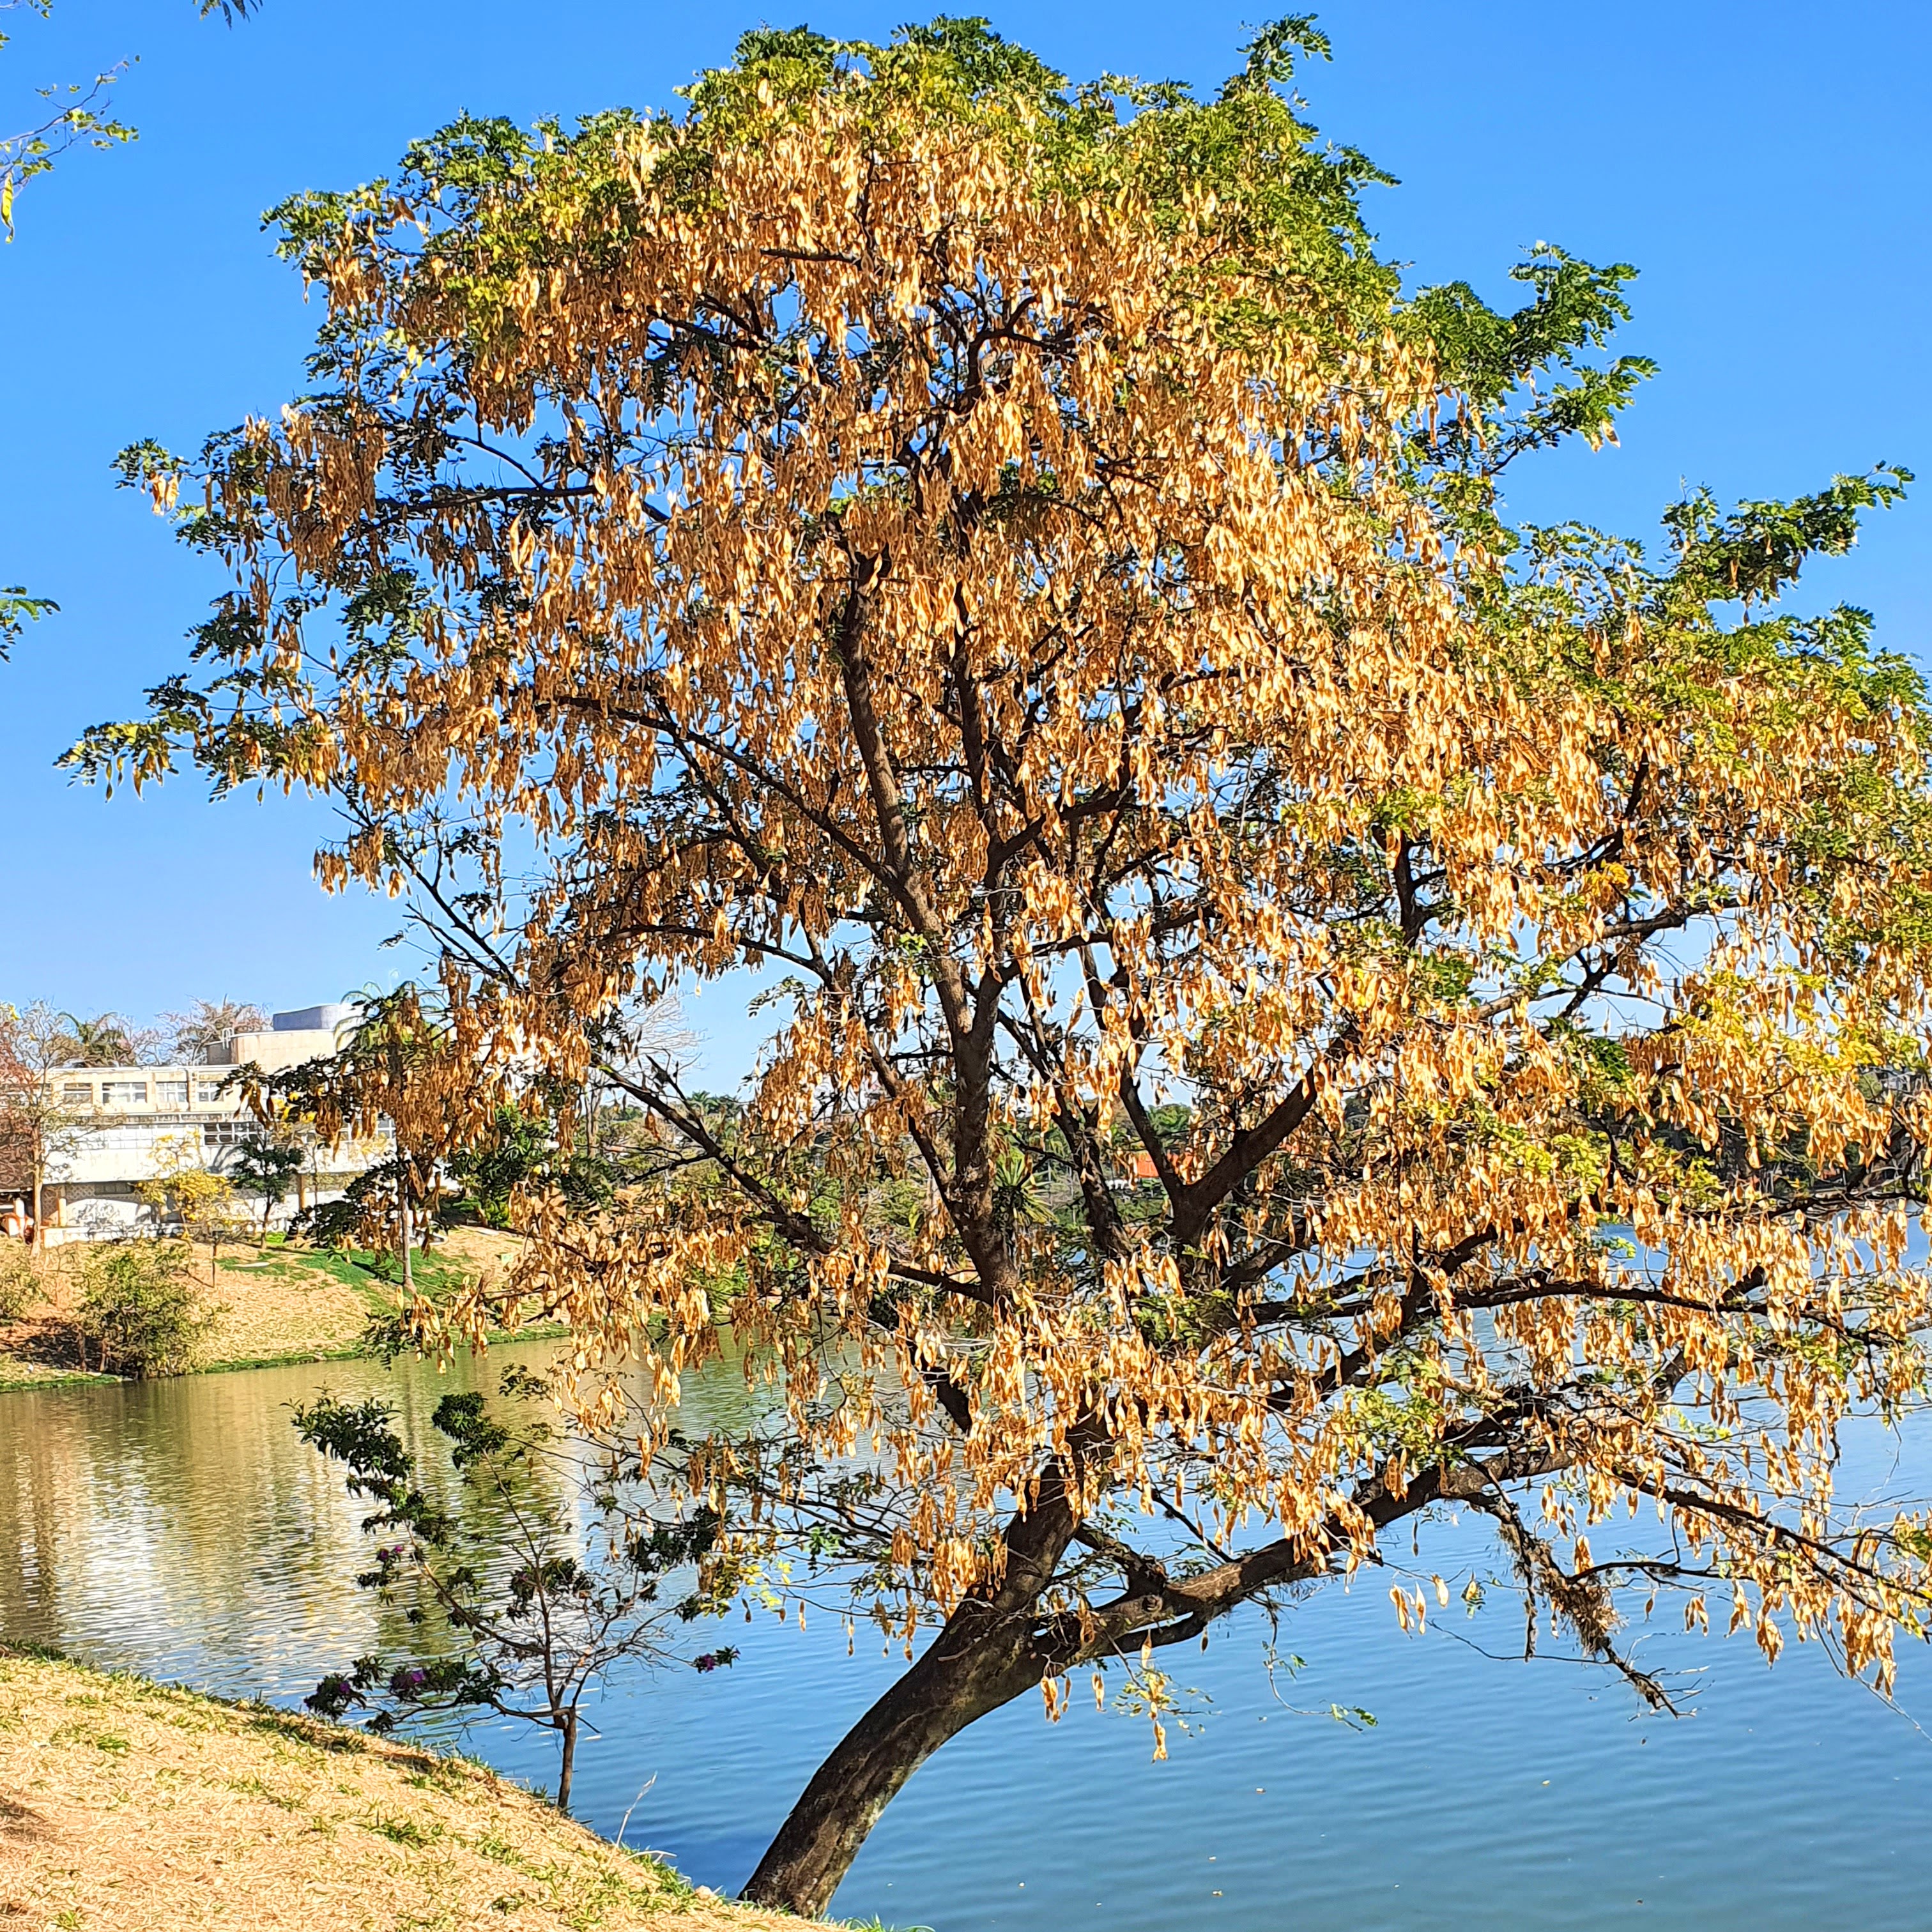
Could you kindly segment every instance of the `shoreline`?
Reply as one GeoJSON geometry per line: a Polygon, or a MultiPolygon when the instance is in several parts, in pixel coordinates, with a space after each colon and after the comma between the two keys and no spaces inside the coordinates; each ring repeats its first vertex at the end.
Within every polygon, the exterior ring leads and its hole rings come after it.
{"type": "MultiPolygon", "coordinates": [[[[211,1344],[185,1376],[380,1358],[368,1335],[370,1324],[393,1312],[392,1286],[349,1250],[231,1245],[223,1251],[235,1260],[216,1260],[205,1246],[193,1250],[193,1270],[204,1298],[216,1303],[222,1316],[211,1344]]],[[[122,1384],[136,1379],[83,1368],[62,1357],[63,1330],[71,1318],[74,1275],[86,1248],[77,1243],[52,1250],[48,1278],[56,1292],[30,1313],[0,1325],[0,1394],[122,1384]]],[[[424,1261],[422,1270],[431,1291],[512,1262],[520,1238],[500,1231],[460,1227],[448,1231],[424,1261]]],[[[546,1322],[502,1335],[502,1340],[554,1340],[566,1332],[561,1324],[546,1322]]]]}
{"type": "MultiPolygon", "coordinates": [[[[381,1361],[382,1352],[373,1348],[353,1347],[321,1352],[299,1351],[254,1358],[235,1358],[199,1364],[176,1376],[145,1378],[147,1382],[170,1382],[284,1367],[356,1361],[381,1361]]],[[[144,1378],[120,1376],[98,1371],[50,1367],[37,1362],[29,1364],[38,1372],[16,1378],[8,1373],[13,1355],[0,1345],[0,1395],[60,1390],[86,1387],[139,1386],[144,1378]]],[[[561,1323],[546,1322],[513,1332],[492,1330],[485,1340],[489,1346],[564,1339],[569,1332],[561,1323]]]]}
{"type": "Polygon", "coordinates": [[[259,1702],[238,1703],[128,1673],[102,1672],[50,1651],[0,1645],[0,1918],[128,1932],[152,1925],[299,1927],[302,1932],[346,1932],[381,1922],[480,1932],[811,1932],[808,1921],[727,1901],[686,1880],[660,1857],[617,1846],[472,1758],[446,1756],[259,1702]]]}

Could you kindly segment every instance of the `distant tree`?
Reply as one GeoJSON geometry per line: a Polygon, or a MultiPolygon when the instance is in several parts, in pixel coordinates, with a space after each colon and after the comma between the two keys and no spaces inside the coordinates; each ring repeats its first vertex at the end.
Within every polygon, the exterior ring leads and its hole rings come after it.
{"type": "Polygon", "coordinates": [[[538,1082],[499,1106],[488,1126],[451,1154],[446,1165],[450,1175],[466,1189],[483,1222],[491,1227],[513,1229],[520,1224],[520,1201],[526,1204],[551,1192],[580,1210],[605,1204],[633,1166],[627,1130],[638,1124],[636,1117],[626,1120],[593,1105],[588,1093],[556,1092],[552,1083],[538,1082]]]}
{"type": "Polygon", "coordinates": [[[72,1062],[66,1018],[43,1000],[23,1010],[0,1006],[0,1162],[27,1184],[36,1251],[44,1252],[44,1197],[50,1179],[65,1160],[83,1144],[94,1121],[93,1109],[68,1102],[55,1075],[72,1062]]]}
{"type": "Polygon", "coordinates": [[[488,1132],[458,1152],[451,1162],[452,1172],[467,1189],[484,1226],[505,1229],[512,1226],[512,1204],[515,1192],[549,1171],[557,1153],[554,1125],[538,1112],[514,1102],[505,1102],[498,1108],[488,1132]]]}
{"type": "Polygon", "coordinates": [[[656,997],[621,1000],[598,1017],[591,1060],[580,1087],[584,1152],[592,1164],[602,1163],[605,1153],[602,1130],[606,1110],[614,1103],[620,1109],[629,1103],[628,1086],[650,1064],[676,1064],[688,1056],[698,1040],[683,1023],[680,1003],[674,994],[659,992],[656,997]]]}
{"type": "Polygon", "coordinates": [[[164,1012],[161,1017],[172,1060],[191,1064],[209,1064],[212,1054],[238,1034],[264,1030],[269,1024],[268,1016],[259,1005],[226,998],[218,1000],[196,1000],[186,1011],[164,1012]]]}
{"type": "Polygon", "coordinates": [[[113,1012],[105,1012],[88,1019],[65,1012],[57,1016],[64,1023],[68,1064],[91,1068],[144,1064],[152,1061],[164,1036],[159,1029],[136,1028],[130,1021],[113,1012]]]}
{"type": "Polygon", "coordinates": [[[278,1123],[275,1130],[260,1137],[244,1142],[234,1150],[228,1164],[228,1174],[241,1191],[262,1199],[262,1226],[266,1234],[270,1214],[290,1192],[307,1158],[307,1151],[291,1126],[278,1123]]]}
{"type": "Polygon", "coordinates": [[[205,1163],[199,1138],[192,1134],[163,1137],[156,1143],[154,1175],[136,1184],[136,1196],[160,1214],[172,1213],[190,1240],[207,1245],[210,1250],[210,1285],[214,1284],[220,1244],[239,1235],[248,1225],[230,1177],[205,1163]]]}
{"type": "Polygon", "coordinates": [[[394,1246],[405,1300],[413,1294],[412,1250],[430,1231],[450,1160],[484,1138],[509,1084],[502,1072],[486,1070],[463,1003],[446,1001],[410,982],[390,992],[364,994],[334,1054],[251,1078],[244,1090],[262,1121],[301,1120],[326,1144],[376,1136],[386,1124],[394,1138],[393,1154],[366,1168],[350,1191],[360,1226],[373,1243],[394,1246]]]}
{"type": "MultiPolygon", "coordinates": [[[[294,1414],[303,1439],[349,1468],[348,1491],[381,1505],[362,1526],[379,1539],[374,1566],[357,1577],[384,1603],[401,1605],[416,1635],[416,1654],[393,1660],[373,1654],[323,1678],[308,1705],[332,1718],[364,1708],[379,1732],[420,1713],[488,1710],[553,1729],[560,1744],[556,1807],[568,1810],[584,1696],[620,1664],[673,1657],[676,1629],[728,1609],[740,1579],[718,1553],[718,1519],[701,1508],[680,1521],[652,1520],[635,1486],[635,1460],[554,1436],[541,1421],[506,1424],[490,1414],[478,1393],[446,1394],[432,1415],[460,1482],[461,1502],[448,1509],[430,1498],[414,1457],[392,1428],[392,1413],[377,1400],[352,1405],[324,1393],[294,1414]]],[[[700,1672],[731,1664],[738,1652],[718,1646],[687,1659],[700,1672]]],[[[536,1393],[535,1383],[512,1372],[503,1383],[508,1392],[536,1393]]]]}

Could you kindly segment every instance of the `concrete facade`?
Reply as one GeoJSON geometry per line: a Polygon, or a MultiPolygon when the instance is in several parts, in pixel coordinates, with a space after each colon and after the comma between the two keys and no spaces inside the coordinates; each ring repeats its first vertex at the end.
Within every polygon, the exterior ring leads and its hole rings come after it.
{"type": "MultiPolygon", "coordinates": [[[[218,1172],[227,1170],[237,1148],[263,1136],[264,1130],[244,1106],[238,1089],[226,1086],[231,1070],[251,1064],[271,1072],[334,1053],[338,1026],[352,1010],[321,1006],[276,1016],[269,1031],[236,1036],[223,1050],[230,1057],[210,1066],[67,1067],[50,1075],[47,1083],[62,1106],[87,1117],[77,1144],[52,1162],[39,1208],[49,1244],[170,1232],[164,1216],[138,1197],[137,1187],[188,1158],[218,1172]]],[[[390,1150],[386,1134],[371,1142],[312,1148],[288,1198],[269,1216],[271,1226],[284,1224],[301,1208],[339,1197],[352,1179],[390,1150]]]]}

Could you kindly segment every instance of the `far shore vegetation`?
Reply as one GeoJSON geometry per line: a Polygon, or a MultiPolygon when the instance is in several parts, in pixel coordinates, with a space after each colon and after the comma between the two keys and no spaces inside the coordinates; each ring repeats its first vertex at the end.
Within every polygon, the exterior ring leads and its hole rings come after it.
{"type": "MultiPolygon", "coordinates": [[[[216,1256],[206,1245],[178,1242],[74,1243],[53,1247],[38,1262],[20,1244],[0,1252],[0,1390],[116,1378],[88,1338],[85,1310],[90,1262],[98,1274],[106,1256],[172,1250],[189,1294],[184,1299],[184,1325],[197,1329],[193,1348],[153,1364],[150,1374],[221,1370],[342,1359],[380,1352],[397,1311],[395,1256],[390,1252],[308,1245],[272,1235],[262,1244],[226,1243],[216,1256]]],[[[418,1291],[449,1295],[512,1264],[524,1245],[518,1236],[501,1230],[460,1227],[445,1231],[433,1250],[415,1252],[412,1263],[418,1291]]],[[[140,1369],[124,1359],[117,1365],[124,1376],[140,1369]]]]}

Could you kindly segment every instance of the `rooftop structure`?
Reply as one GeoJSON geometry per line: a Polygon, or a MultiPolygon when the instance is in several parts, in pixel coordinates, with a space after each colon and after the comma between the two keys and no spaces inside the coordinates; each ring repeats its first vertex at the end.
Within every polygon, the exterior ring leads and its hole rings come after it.
{"type": "Polygon", "coordinates": [[[274,1014],[268,1031],[236,1034],[216,1050],[211,1063],[232,1067],[253,1064],[270,1072],[296,1066],[310,1060],[327,1057],[336,1052],[340,1028],[353,1016],[355,1009],[350,1004],[336,1002],[274,1014]]]}

